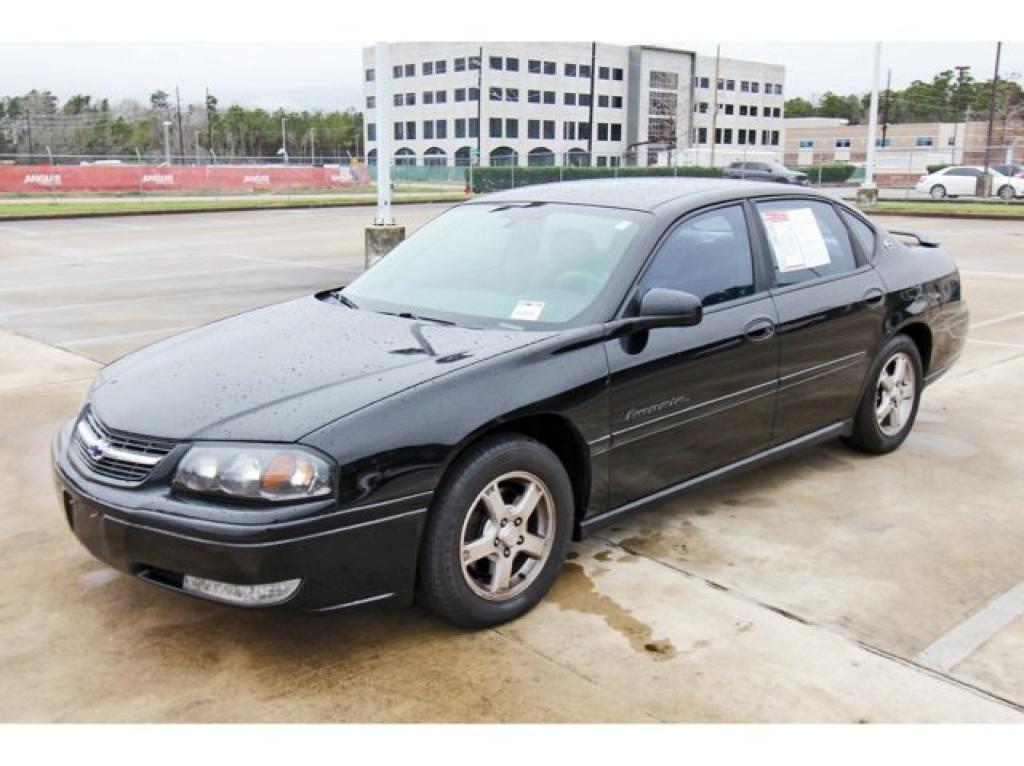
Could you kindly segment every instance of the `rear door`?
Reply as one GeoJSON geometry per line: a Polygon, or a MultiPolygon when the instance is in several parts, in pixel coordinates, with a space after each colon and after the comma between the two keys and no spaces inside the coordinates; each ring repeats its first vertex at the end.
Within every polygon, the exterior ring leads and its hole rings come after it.
{"type": "Polygon", "coordinates": [[[834,206],[828,200],[788,198],[754,202],[758,224],[773,281],[771,293],[778,314],[779,368],[779,387],[772,442],[778,444],[815,431],[852,416],[860,398],[863,382],[882,334],[885,292],[883,284],[834,206]]]}
{"type": "Polygon", "coordinates": [[[767,288],[767,278],[751,254],[751,212],[739,202],[704,210],[684,218],[667,233],[639,281],[633,299],[655,286],[683,290],[702,297],[705,312],[701,323],[692,327],[664,327],[605,343],[611,374],[611,507],[617,507],[765,448],[770,443],[779,351],[775,336],[776,310],[767,288]]]}

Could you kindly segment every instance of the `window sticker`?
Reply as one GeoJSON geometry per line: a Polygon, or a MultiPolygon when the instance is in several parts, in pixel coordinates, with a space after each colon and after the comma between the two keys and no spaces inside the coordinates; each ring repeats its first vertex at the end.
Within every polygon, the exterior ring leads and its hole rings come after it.
{"type": "Polygon", "coordinates": [[[824,239],[813,212],[810,208],[797,208],[785,211],[762,211],[761,215],[772,249],[778,270],[782,273],[823,266],[831,262],[824,239]]]}
{"type": "Polygon", "coordinates": [[[629,228],[633,225],[631,221],[626,220],[622,220],[613,227],[617,230],[625,230],[629,228]]]}
{"type": "Polygon", "coordinates": [[[537,301],[521,300],[517,304],[509,319],[527,321],[534,321],[538,320],[545,306],[544,302],[537,301]]]}

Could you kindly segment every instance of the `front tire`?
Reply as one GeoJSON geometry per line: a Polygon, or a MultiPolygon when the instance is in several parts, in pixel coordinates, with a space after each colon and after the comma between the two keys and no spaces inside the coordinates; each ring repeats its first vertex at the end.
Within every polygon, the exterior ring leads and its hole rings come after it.
{"type": "Polygon", "coordinates": [[[929,194],[930,193],[931,198],[936,199],[943,199],[947,196],[947,192],[945,186],[938,184],[931,187],[929,194]]]}
{"type": "Polygon", "coordinates": [[[427,605],[442,617],[464,628],[483,628],[509,621],[526,613],[542,599],[557,578],[570,543],[574,516],[572,487],[564,466],[553,452],[535,439],[513,434],[506,434],[486,439],[465,453],[450,470],[432,505],[424,537],[419,570],[419,589],[427,605]]]}
{"type": "Polygon", "coordinates": [[[916,345],[907,335],[899,334],[888,341],[881,350],[871,371],[868,383],[854,418],[853,433],[843,441],[855,449],[873,454],[886,454],[898,448],[908,436],[916,419],[923,383],[923,365],[916,345]]]}
{"type": "Polygon", "coordinates": [[[1009,201],[1014,199],[1015,195],[1014,189],[1008,184],[1001,187],[998,191],[998,197],[1005,201],[1009,201]]]}

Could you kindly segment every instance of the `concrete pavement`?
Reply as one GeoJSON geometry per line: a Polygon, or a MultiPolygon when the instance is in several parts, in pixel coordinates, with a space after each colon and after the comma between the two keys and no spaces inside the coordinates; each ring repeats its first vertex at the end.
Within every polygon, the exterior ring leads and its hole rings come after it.
{"type": "MultiPolygon", "coordinates": [[[[529,616],[492,631],[460,633],[419,609],[366,611],[320,618],[235,610],[182,597],[114,572],[89,556],[65,527],[48,475],[48,443],[59,422],[75,412],[99,364],[151,341],[217,317],[344,282],[360,268],[365,211],[327,210],[169,216],[121,225],[117,219],[0,224],[0,552],[7,574],[0,589],[0,721],[1024,721],[1024,607],[1014,595],[1023,581],[1024,418],[1018,405],[1024,371],[1024,223],[907,220],[908,228],[930,228],[959,258],[973,322],[968,352],[951,374],[926,391],[916,429],[902,450],[884,458],[867,458],[830,444],[640,513],[576,546],[551,595],[529,616]]],[[[412,229],[444,208],[424,206],[397,211],[412,229]]]]}

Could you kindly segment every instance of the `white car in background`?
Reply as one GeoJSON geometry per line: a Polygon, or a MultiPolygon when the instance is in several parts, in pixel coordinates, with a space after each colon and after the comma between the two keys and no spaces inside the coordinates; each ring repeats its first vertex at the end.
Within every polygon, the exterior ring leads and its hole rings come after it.
{"type": "MultiPolygon", "coordinates": [[[[981,166],[950,166],[921,177],[915,187],[917,191],[927,193],[934,199],[963,196],[975,196],[978,179],[985,171],[981,166]]],[[[1017,197],[1024,197],[1024,179],[1006,176],[990,167],[989,172],[992,177],[991,194],[1005,200],[1011,200],[1017,197]]]]}

